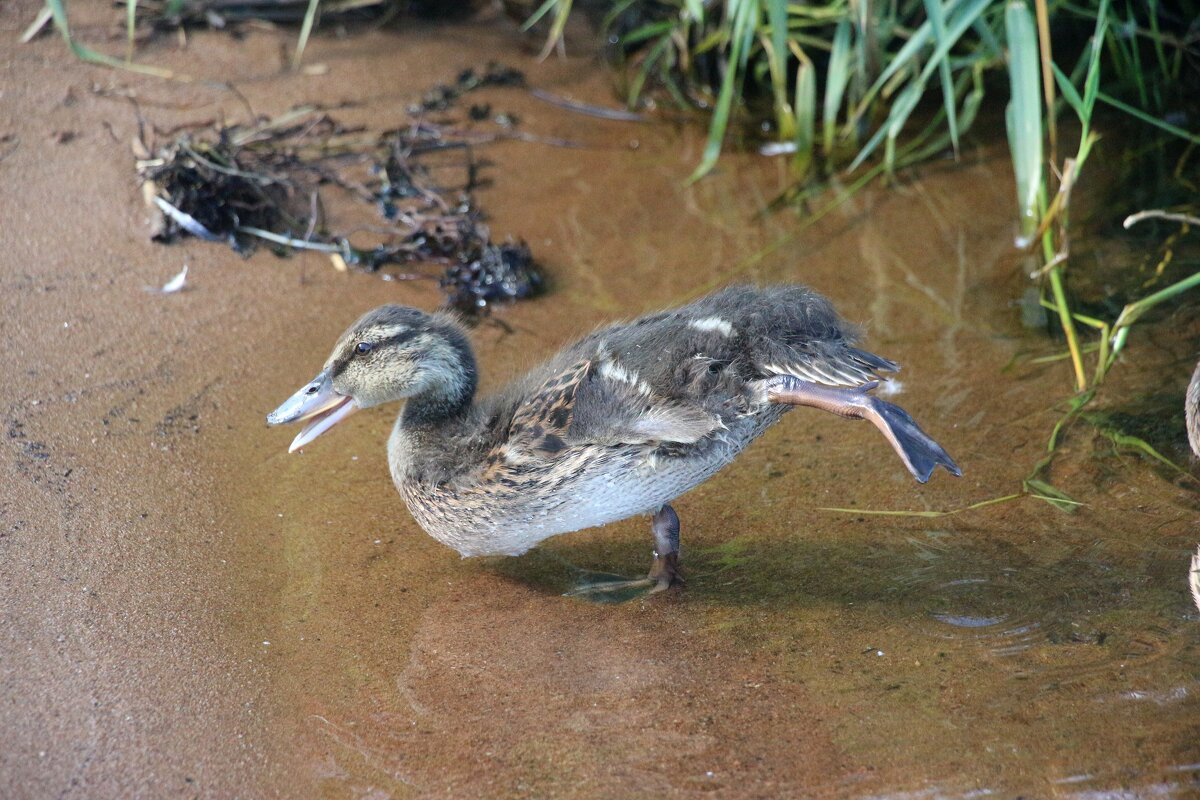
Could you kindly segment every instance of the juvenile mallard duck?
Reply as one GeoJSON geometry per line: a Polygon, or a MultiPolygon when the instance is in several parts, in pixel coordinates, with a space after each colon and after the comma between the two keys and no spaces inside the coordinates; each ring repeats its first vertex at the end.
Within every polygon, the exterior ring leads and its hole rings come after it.
{"type": "Polygon", "coordinates": [[[916,479],[924,483],[939,464],[955,476],[962,474],[952,459],[902,408],[868,394],[878,383],[879,373],[898,370],[896,363],[854,347],[858,335],[822,296],[800,286],[728,288],[685,306],[606,326],[570,345],[506,389],[477,401],[477,367],[467,336],[453,317],[390,304],[368,312],[340,337],[320,373],[266,418],[271,425],[307,420],[289,450],[301,448],[358,409],[406,399],[387,444],[391,475],[414,518],[430,535],[466,556],[522,554],[550,536],[653,513],[654,560],[649,579],[657,590],[679,581],[679,520],[669,502],[716,473],[793,406],[810,406],[852,418],[866,418],[879,428],[916,479]]]}

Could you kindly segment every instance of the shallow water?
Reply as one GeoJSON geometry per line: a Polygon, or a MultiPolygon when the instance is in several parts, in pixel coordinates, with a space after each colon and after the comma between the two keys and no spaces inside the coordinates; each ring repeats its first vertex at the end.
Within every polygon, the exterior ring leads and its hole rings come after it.
{"type": "MultiPolygon", "coordinates": [[[[1198,538],[1196,480],[1162,472],[1076,425],[1050,478],[1084,505],[1070,515],[1029,497],[934,519],[828,510],[950,510],[1015,492],[1040,455],[1070,384],[1065,364],[1010,366],[1015,356],[1052,354],[1058,345],[1021,325],[1009,169],[1004,149],[983,144],[860,196],[808,230],[790,213],[754,215],[787,181],[781,161],[727,156],[711,179],[684,186],[704,142],[698,128],[600,121],[566,112],[509,89],[488,93],[489,103],[520,116],[525,131],[586,142],[580,150],[511,143],[487,149],[493,184],[480,195],[496,233],[525,237],[553,277],[548,297],[500,311],[511,331],[486,323],[474,330],[486,391],[602,321],[674,304],[730,280],[801,281],[827,294],[847,317],[866,324],[868,348],[903,363],[898,401],[958,459],[965,477],[915,485],[875,429],[809,411],[792,413],[726,471],[681,500],[686,589],[615,607],[562,597],[587,570],[638,576],[650,565],[647,519],[556,538],[523,558],[464,561],[420,532],[389,484],[383,448],[392,411],[363,412],[297,456],[286,453],[292,432],[265,429],[261,417],[317,371],[336,335],[361,312],[383,301],[435,306],[433,286],[334,273],[322,256],[248,259],[196,241],[169,249],[147,243],[127,145],[135,124],[127,105],[89,92],[92,80],[133,87],[158,125],[241,112],[241,101],[216,86],[154,83],[69,62],[55,42],[37,42],[6,64],[20,148],[6,158],[0,217],[21,221],[3,260],[0,363],[21,381],[5,401],[0,682],[9,701],[0,714],[10,745],[0,756],[0,794],[6,797],[64,795],[413,797],[519,796],[1184,797],[1200,791],[1200,614],[1189,599],[1185,571],[1198,538]],[[145,294],[188,262],[190,289],[173,297],[145,294]],[[49,130],[80,131],[77,146],[52,144],[49,130]]],[[[583,56],[535,65],[514,32],[494,22],[316,40],[307,59],[330,66],[325,76],[280,76],[277,36],[194,35],[187,50],[152,49],[154,62],[234,82],[256,109],[272,113],[313,98],[364,102],[339,114],[384,129],[421,89],[490,58],[521,65],[536,85],[592,103],[612,104],[605,72],[583,56]]],[[[1134,420],[1181,407],[1200,316],[1184,309],[1139,331],[1112,382],[1113,403],[1134,420]]],[[[1186,465],[1181,418],[1153,442],[1186,465]]]]}

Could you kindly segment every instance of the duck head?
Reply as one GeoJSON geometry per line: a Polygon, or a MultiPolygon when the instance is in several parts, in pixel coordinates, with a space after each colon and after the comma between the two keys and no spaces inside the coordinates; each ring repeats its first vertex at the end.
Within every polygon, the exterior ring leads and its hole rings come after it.
{"type": "Polygon", "coordinates": [[[388,305],[369,311],[340,336],[320,373],[267,416],[268,424],[306,423],[289,447],[289,453],[298,450],[358,410],[407,398],[423,416],[451,415],[462,409],[473,397],[477,376],[474,358],[462,328],[452,316],[438,313],[430,314],[406,306],[388,305]]]}

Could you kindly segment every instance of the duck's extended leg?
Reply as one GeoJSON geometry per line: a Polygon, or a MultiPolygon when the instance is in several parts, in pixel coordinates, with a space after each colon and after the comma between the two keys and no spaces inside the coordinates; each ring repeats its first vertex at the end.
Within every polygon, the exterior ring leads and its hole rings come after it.
{"type": "Polygon", "coordinates": [[[924,484],[939,464],[955,476],[961,476],[961,470],[940,445],[925,433],[905,410],[868,393],[878,385],[878,381],[872,381],[861,386],[848,388],[826,386],[806,381],[791,375],[778,375],[758,383],[769,402],[818,408],[848,418],[861,418],[869,420],[883,433],[916,479],[924,484]]]}
{"type": "Polygon", "coordinates": [[[655,582],[651,592],[661,591],[684,582],[679,566],[680,524],[678,515],[670,505],[665,504],[653,517],[652,528],[655,542],[654,561],[648,577],[655,582]]]}

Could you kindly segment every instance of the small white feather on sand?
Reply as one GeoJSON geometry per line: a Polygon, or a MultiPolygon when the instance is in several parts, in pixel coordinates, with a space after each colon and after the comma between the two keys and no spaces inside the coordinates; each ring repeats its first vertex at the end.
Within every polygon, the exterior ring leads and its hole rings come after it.
{"type": "Polygon", "coordinates": [[[184,289],[188,272],[188,266],[185,264],[180,272],[160,288],[147,286],[145,290],[155,293],[167,294],[179,292],[184,289]]]}

